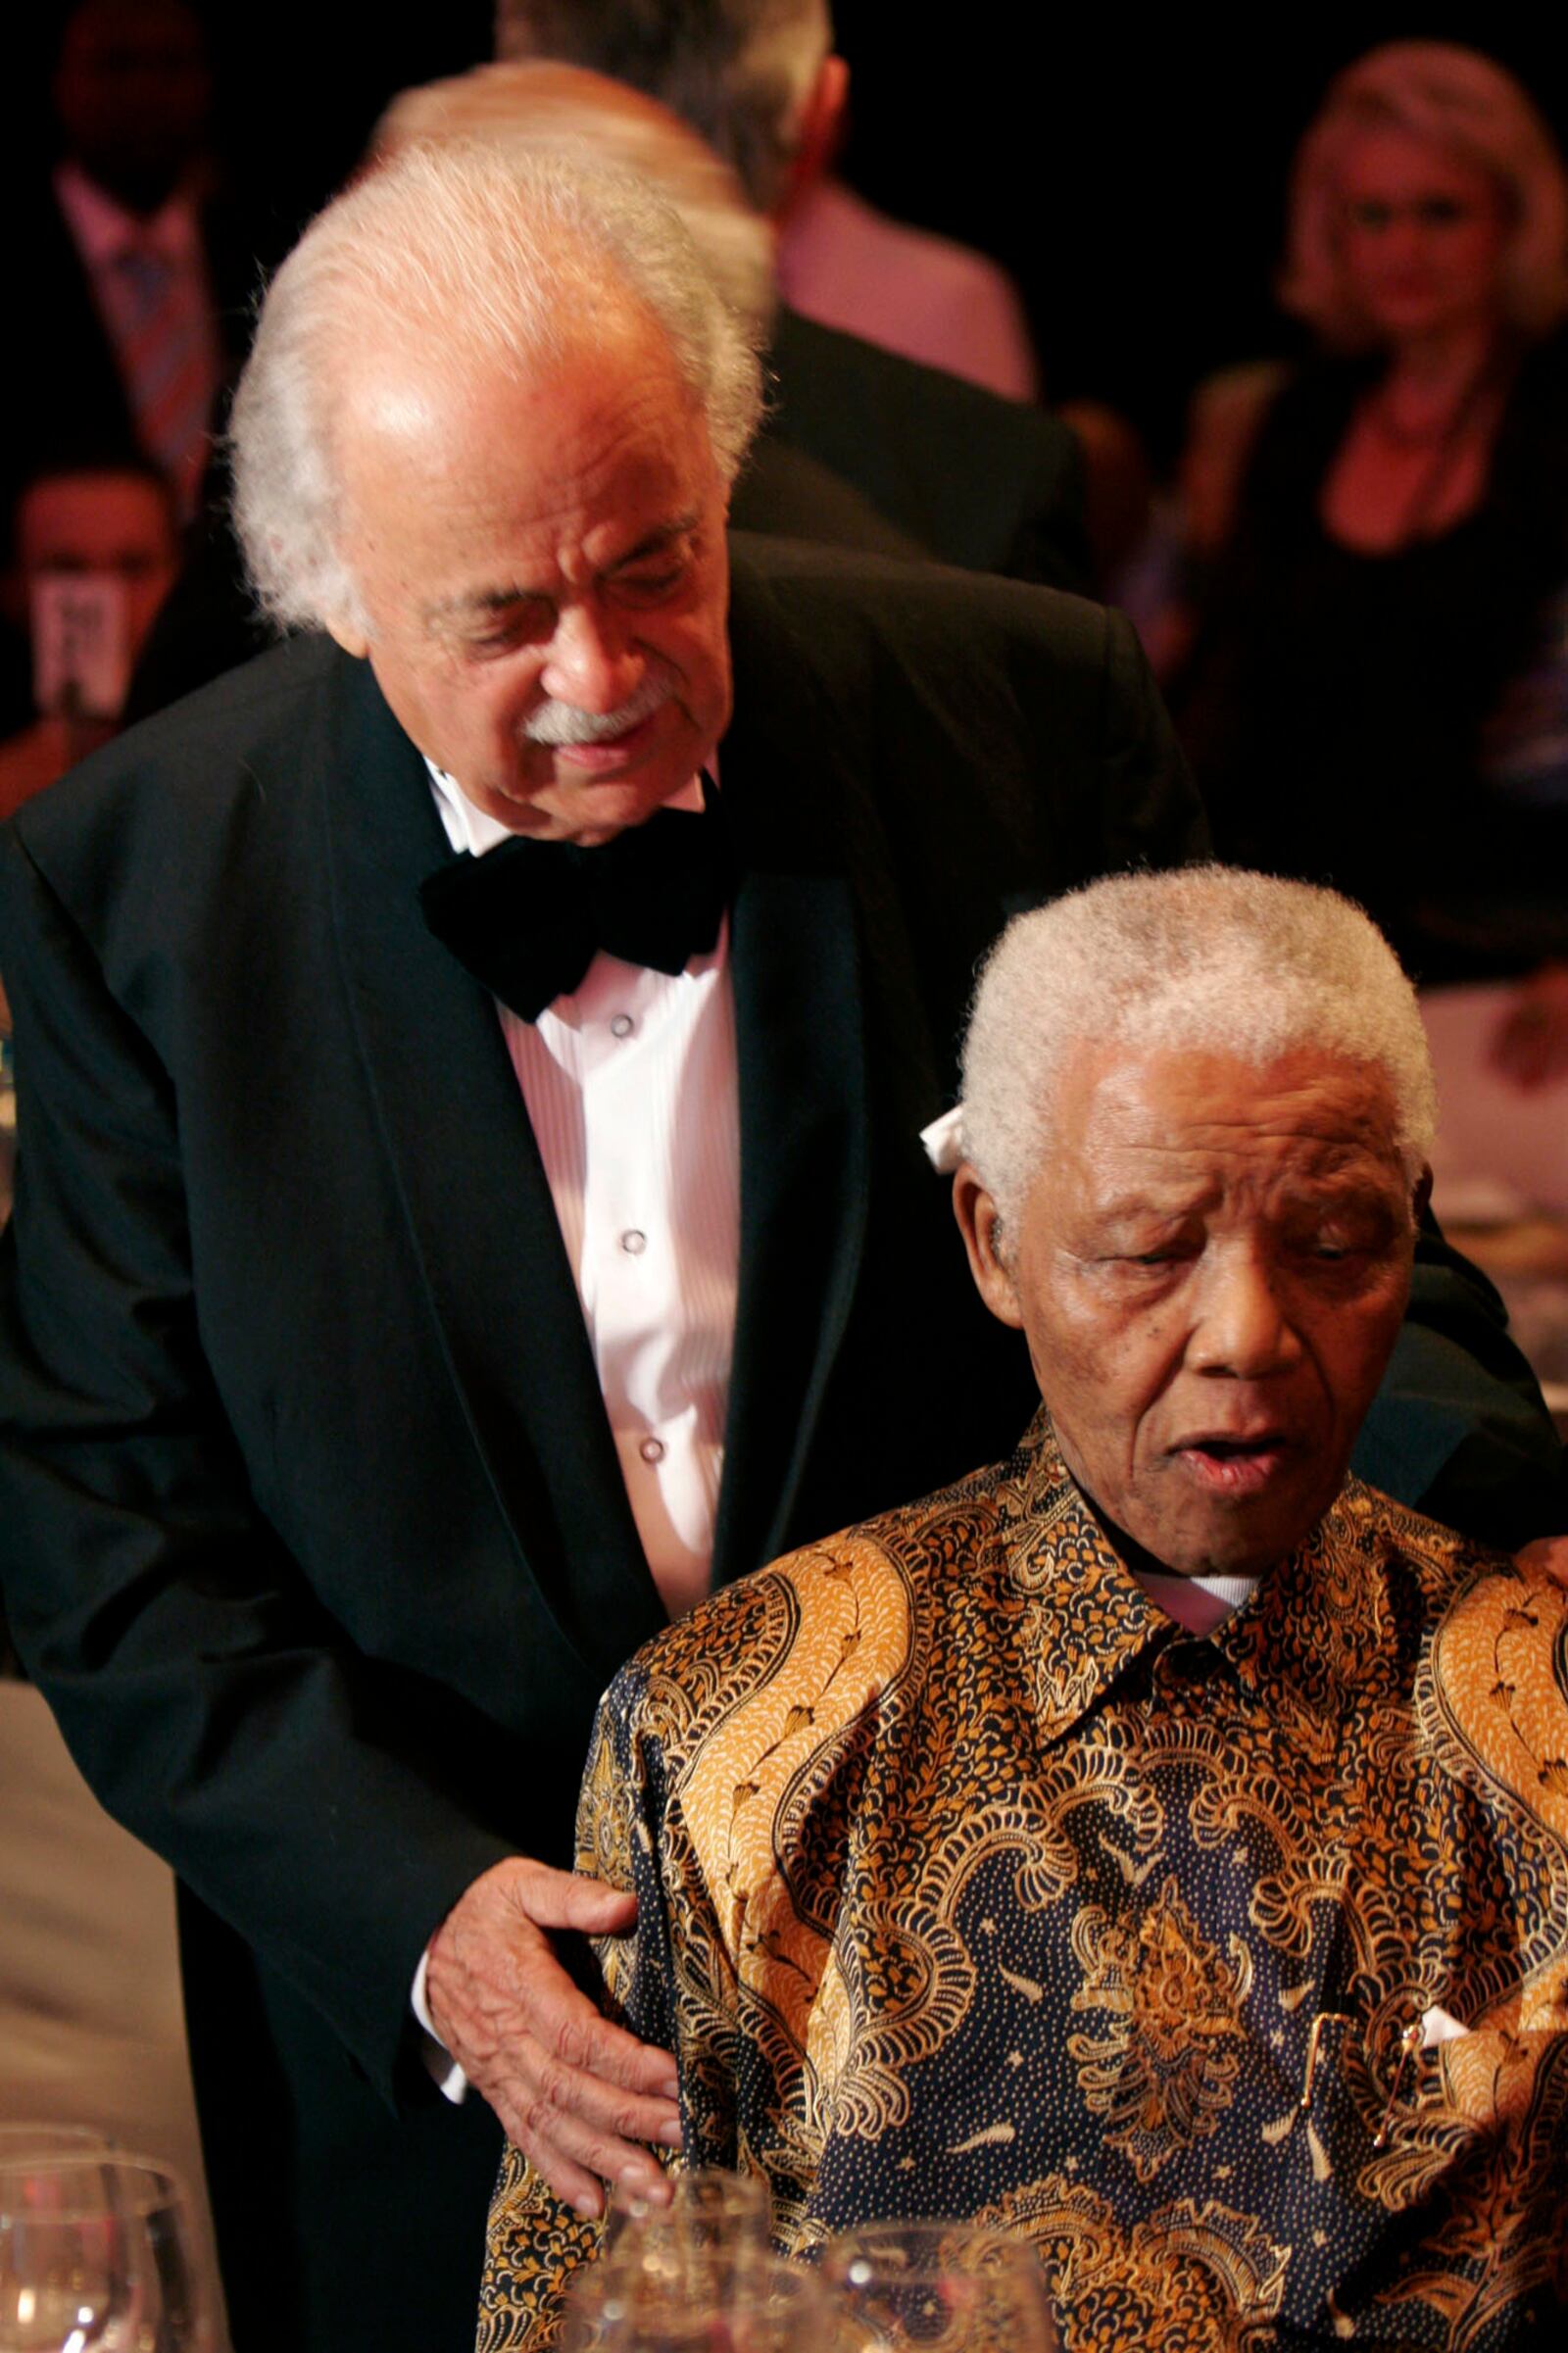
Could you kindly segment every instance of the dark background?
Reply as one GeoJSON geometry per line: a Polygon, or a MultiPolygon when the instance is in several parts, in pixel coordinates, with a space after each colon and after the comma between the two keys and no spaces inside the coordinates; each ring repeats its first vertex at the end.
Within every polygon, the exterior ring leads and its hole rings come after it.
{"type": "MultiPolygon", "coordinates": [[[[853,125],[846,173],[877,204],[994,252],[1015,274],[1030,310],[1051,397],[1094,395],[1123,408],[1168,457],[1190,386],[1211,368],[1290,346],[1269,300],[1289,155],[1335,70],[1378,41],[1408,37],[1454,38],[1487,50],[1526,81],[1562,137],[1568,140],[1568,43],[1550,11],[1355,12],[1341,18],[1275,8],[1207,27],[1190,12],[1064,11],[1023,6],[945,11],[916,35],[914,12],[886,0],[838,0],[839,44],[854,69],[853,125]]],[[[220,134],[231,170],[270,216],[282,243],[350,168],[386,98],[408,83],[462,70],[489,53],[490,0],[444,0],[418,20],[335,0],[288,0],[243,9],[228,1],[205,7],[218,67],[220,134]]],[[[6,165],[35,171],[47,156],[46,71],[59,6],[22,3],[5,40],[13,58],[6,165]]]]}

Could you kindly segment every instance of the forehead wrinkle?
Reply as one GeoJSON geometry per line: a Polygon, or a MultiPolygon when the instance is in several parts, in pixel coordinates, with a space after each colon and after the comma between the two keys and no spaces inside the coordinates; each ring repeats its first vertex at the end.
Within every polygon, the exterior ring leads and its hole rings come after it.
{"type": "Polygon", "coordinates": [[[1100,1147],[1177,1154],[1244,1151],[1250,1148],[1395,1151],[1395,1110],[1390,1085],[1382,1072],[1305,1052],[1286,1054],[1262,1068],[1221,1051],[1186,1058],[1158,1049],[1145,1054],[1109,1061],[1091,1082],[1084,1140],[1100,1147]],[[1183,1091],[1175,1102],[1165,1097],[1173,1083],[1183,1091]],[[1248,1090],[1237,1106],[1238,1086],[1248,1090]]]}
{"type": "Polygon", "coordinates": [[[1362,1169],[1370,1173],[1398,1163],[1392,1138],[1385,1148],[1368,1138],[1292,1136],[1255,1139],[1265,1149],[1254,1152],[1246,1145],[1236,1146],[1175,1142],[1118,1143],[1084,1155],[1102,1170],[1106,1180],[1123,1188],[1116,1198],[1132,1200],[1157,1190],[1163,1193],[1220,1191],[1236,1180],[1250,1184],[1297,1181],[1303,1189],[1340,1190],[1362,1169]],[[1129,1176],[1127,1162],[1136,1164],[1129,1176]]]}
{"type": "MultiPolygon", "coordinates": [[[[1273,1203],[1283,1195],[1331,1204],[1364,1192],[1385,1191],[1396,1178],[1402,1197],[1405,1179],[1391,1130],[1356,1133],[1260,1129],[1249,1122],[1213,1122],[1190,1136],[1086,1137],[1066,1162],[1080,1171],[1082,1210],[1106,1224],[1141,1216],[1168,1219],[1210,1209],[1230,1196],[1259,1196],[1273,1203]]],[[[1072,1188],[1060,1186],[1061,1162],[1057,1162],[1057,1183],[1051,1188],[1065,1203],[1072,1188]]],[[[1367,1126],[1376,1129],[1376,1114],[1369,1110],[1367,1126]]]]}
{"type": "Polygon", "coordinates": [[[1374,1132],[1347,1133],[1343,1130],[1265,1129],[1247,1123],[1212,1123],[1204,1132],[1180,1138],[1156,1135],[1102,1139],[1087,1146],[1088,1156],[1102,1158],[1135,1155],[1169,1164],[1200,1162],[1233,1163],[1238,1160],[1283,1162],[1298,1155],[1305,1168],[1335,1167],[1362,1156],[1372,1159],[1396,1156],[1392,1135],[1381,1137],[1374,1132]]]}

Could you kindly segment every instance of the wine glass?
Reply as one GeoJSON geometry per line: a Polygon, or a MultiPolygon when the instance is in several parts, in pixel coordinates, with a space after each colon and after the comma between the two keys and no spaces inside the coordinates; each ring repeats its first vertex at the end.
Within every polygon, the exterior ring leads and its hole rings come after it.
{"type": "Polygon", "coordinates": [[[664,2278],[679,2293],[723,2302],[742,2292],[752,2269],[769,2258],[770,2201],[766,2180],[759,2175],[739,2175],[715,2168],[695,2168],[670,2177],[670,2203],[658,2206],[643,2196],[617,2189],[612,2193],[602,2264],[609,2270],[627,2266],[664,2278]]]}
{"type": "Polygon", "coordinates": [[[171,2170],[147,2160],[112,2154],[101,2149],[0,2158],[0,2353],[209,2353],[212,2328],[201,2277],[193,2259],[184,2193],[171,2170]]]}
{"type": "Polygon", "coordinates": [[[968,2225],[931,2220],[874,2223],[831,2237],[823,2250],[820,2269],[842,2318],[841,2341],[858,2353],[1057,2353],[1058,2341],[1040,2263],[1027,2240],[968,2225]]]}
{"type": "Polygon", "coordinates": [[[807,2266],[764,2254],[751,2258],[732,2278],[705,2279],[624,2260],[607,2260],[578,2275],[564,2306],[558,2353],[796,2353],[832,2342],[831,2300],[818,2276],[807,2266]]]}
{"type": "Polygon", "coordinates": [[[0,2168],[65,2158],[75,2160],[112,2153],[114,2146],[113,2136],[95,2128],[71,2124],[23,2121],[0,2124],[0,2168]]]}

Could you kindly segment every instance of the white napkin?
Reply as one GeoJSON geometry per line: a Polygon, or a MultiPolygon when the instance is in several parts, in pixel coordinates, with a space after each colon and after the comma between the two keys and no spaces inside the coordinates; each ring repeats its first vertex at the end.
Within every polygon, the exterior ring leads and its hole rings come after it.
{"type": "Polygon", "coordinates": [[[920,1131],[919,1140],[933,1168],[941,1175],[951,1175],[956,1170],[963,1155],[962,1142],[963,1106],[960,1103],[931,1122],[920,1131]]]}

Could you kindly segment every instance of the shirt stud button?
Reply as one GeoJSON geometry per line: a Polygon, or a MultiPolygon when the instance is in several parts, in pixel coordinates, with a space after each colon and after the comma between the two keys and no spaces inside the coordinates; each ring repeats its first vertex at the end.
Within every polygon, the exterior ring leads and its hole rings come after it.
{"type": "Polygon", "coordinates": [[[648,1436],[640,1442],[639,1452],[642,1460],[650,1464],[656,1464],[662,1460],[666,1451],[664,1442],[654,1436],[648,1436]]]}
{"type": "Polygon", "coordinates": [[[614,1016],[610,1023],[611,1034],[617,1040],[625,1039],[634,1032],[636,1025],[634,1017],[627,1013],[622,1012],[614,1016]]]}
{"type": "Polygon", "coordinates": [[[647,1238],[645,1233],[638,1229],[628,1229],[620,1236],[620,1245],[624,1252],[634,1256],[642,1254],[647,1246],[647,1238]]]}

